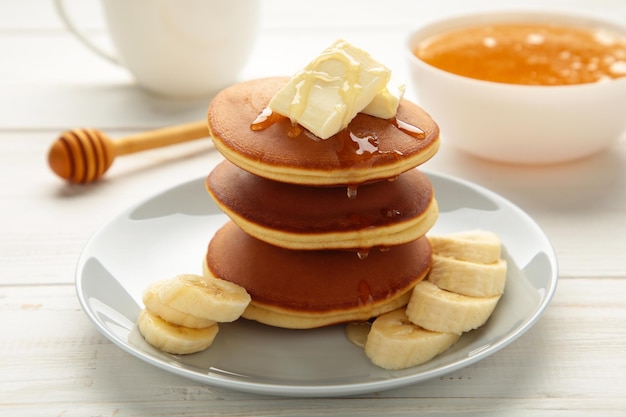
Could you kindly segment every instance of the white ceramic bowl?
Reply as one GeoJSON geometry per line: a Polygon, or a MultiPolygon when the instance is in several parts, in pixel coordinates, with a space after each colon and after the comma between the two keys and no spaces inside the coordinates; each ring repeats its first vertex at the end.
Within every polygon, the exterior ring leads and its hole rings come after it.
{"type": "Polygon", "coordinates": [[[450,144],[476,156],[503,162],[526,164],[539,164],[563,162],[590,155],[606,148],[626,132],[626,77],[598,83],[563,86],[529,86],[483,81],[457,75],[436,68],[417,58],[412,52],[421,41],[433,35],[464,27],[494,23],[548,23],[591,28],[605,28],[626,37],[626,24],[603,18],[567,12],[540,10],[504,11],[461,15],[431,22],[414,31],[408,39],[408,51],[411,79],[420,105],[435,118],[441,129],[442,142],[450,144]]]}

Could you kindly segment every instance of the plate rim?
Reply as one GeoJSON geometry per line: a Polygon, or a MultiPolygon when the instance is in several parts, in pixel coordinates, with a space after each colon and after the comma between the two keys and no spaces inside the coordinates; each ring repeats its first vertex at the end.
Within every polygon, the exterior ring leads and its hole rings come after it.
{"type": "Polygon", "coordinates": [[[352,383],[308,385],[292,385],[277,383],[256,382],[218,377],[210,373],[201,373],[191,370],[174,366],[146,353],[133,348],[129,343],[125,343],[105,326],[101,325],[99,320],[83,295],[83,280],[81,272],[86,260],[87,251],[103,231],[123,215],[132,211],[169,192],[196,182],[204,180],[206,176],[184,181],[143,198],[109,218],[93,232],[81,251],[75,270],[75,291],[82,309],[95,326],[106,338],[124,351],[141,360],[167,372],[205,384],[255,394],[289,397],[333,397],[362,394],[398,388],[426,381],[472,365],[501,350],[522,336],[536,324],[543,315],[551,302],[558,284],[558,262],[555,250],[549,238],[536,221],[516,204],[486,187],[460,177],[427,169],[419,169],[430,178],[437,178],[463,186],[506,206],[533,226],[534,232],[546,242],[546,254],[553,273],[547,278],[545,290],[541,301],[531,315],[526,318],[515,331],[509,333],[483,350],[469,357],[428,371],[381,380],[352,383]]]}

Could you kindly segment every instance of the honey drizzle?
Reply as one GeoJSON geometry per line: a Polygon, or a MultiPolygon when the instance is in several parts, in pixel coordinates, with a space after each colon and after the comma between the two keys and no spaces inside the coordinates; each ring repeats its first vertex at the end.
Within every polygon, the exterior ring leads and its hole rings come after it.
{"type": "Polygon", "coordinates": [[[394,118],[392,123],[395,127],[404,132],[417,139],[425,139],[425,132],[420,128],[404,121],[394,118]]]}
{"type": "Polygon", "coordinates": [[[388,252],[392,249],[391,248],[390,246],[380,245],[378,246],[370,247],[366,247],[355,249],[356,254],[359,259],[361,260],[365,260],[369,257],[371,250],[376,249],[380,252],[383,253],[388,252]]]}
{"type": "MultiPolygon", "coordinates": [[[[373,153],[379,151],[377,144],[378,138],[375,132],[360,135],[348,130],[348,134],[353,142],[355,142],[359,147],[356,152],[359,156],[365,153],[373,153]]],[[[278,122],[287,119],[287,117],[273,112],[269,107],[265,107],[251,124],[250,127],[252,131],[260,131],[268,128],[278,122]]],[[[421,128],[396,118],[388,119],[390,123],[398,129],[418,139],[425,139],[425,133],[421,128]]],[[[286,133],[288,137],[293,138],[297,137],[302,134],[304,129],[298,123],[292,123],[286,133]]]]}
{"type": "Polygon", "coordinates": [[[364,280],[361,280],[358,285],[358,297],[359,305],[368,305],[374,302],[372,293],[371,288],[368,282],[364,280]]]}
{"type": "Polygon", "coordinates": [[[358,185],[351,185],[347,186],[347,197],[350,199],[355,199],[357,196],[358,189],[358,185]]]}
{"type": "Polygon", "coordinates": [[[367,152],[368,153],[372,153],[379,152],[378,141],[378,137],[374,134],[367,134],[359,136],[351,131],[349,131],[349,138],[359,147],[356,151],[356,155],[362,155],[367,152]]]}
{"type": "Polygon", "coordinates": [[[268,128],[274,124],[282,120],[286,119],[286,117],[277,113],[274,113],[269,107],[265,107],[262,111],[250,125],[251,130],[256,131],[260,131],[268,128]]]}
{"type": "MultiPolygon", "coordinates": [[[[358,155],[362,155],[378,153],[394,153],[401,156],[401,152],[397,150],[387,151],[380,150],[378,143],[378,138],[375,132],[361,133],[358,134],[348,129],[345,129],[337,134],[347,138],[358,146],[354,152],[358,155]]],[[[269,107],[265,107],[262,111],[250,125],[251,130],[256,131],[260,131],[268,128],[277,123],[287,119],[287,117],[273,112],[269,107]]],[[[398,129],[411,136],[417,139],[421,139],[425,138],[425,132],[420,128],[409,123],[396,118],[386,119],[398,129]]],[[[312,134],[297,123],[291,123],[285,132],[287,137],[293,139],[298,137],[304,133],[309,138],[313,140],[321,140],[312,134]]],[[[352,184],[347,186],[347,197],[354,200],[357,196],[358,184],[352,184]]],[[[387,179],[394,182],[398,176],[387,179]]],[[[359,254],[362,259],[366,258],[366,254],[359,254]]]]}
{"type": "Polygon", "coordinates": [[[292,139],[296,138],[302,134],[302,127],[296,123],[292,123],[290,127],[287,131],[287,136],[292,139]]]}

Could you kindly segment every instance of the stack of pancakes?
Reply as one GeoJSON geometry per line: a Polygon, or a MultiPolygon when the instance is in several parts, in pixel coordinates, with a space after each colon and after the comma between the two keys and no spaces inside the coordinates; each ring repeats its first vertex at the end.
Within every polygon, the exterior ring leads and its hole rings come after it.
{"type": "Polygon", "coordinates": [[[208,112],[208,124],[214,144],[226,159],[211,172],[206,181],[207,191],[231,220],[216,233],[209,243],[204,264],[205,273],[244,286],[253,300],[243,316],[270,325],[288,328],[310,328],[351,321],[368,319],[406,304],[413,287],[426,276],[431,264],[431,246],[424,235],[435,223],[438,211],[431,184],[426,176],[414,168],[435,155],[439,145],[439,127],[421,108],[406,100],[401,101],[395,118],[387,120],[359,113],[345,129],[324,141],[288,119],[267,110],[269,101],[289,79],[267,78],[240,83],[223,90],[211,102],[208,112]]]}

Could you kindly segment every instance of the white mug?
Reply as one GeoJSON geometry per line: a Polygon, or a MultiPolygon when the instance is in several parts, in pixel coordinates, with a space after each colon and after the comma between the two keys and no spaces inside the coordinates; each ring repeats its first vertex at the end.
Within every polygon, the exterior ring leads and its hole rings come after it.
{"type": "Polygon", "coordinates": [[[114,55],[104,51],[83,34],[68,16],[63,0],[55,0],[57,12],[70,31],[90,49],[110,61],[123,66],[132,74],[139,85],[157,94],[174,97],[202,97],[209,96],[235,81],[252,50],[258,26],[259,14],[259,0],[101,0],[107,25],[115,50],[114,55]]]}

